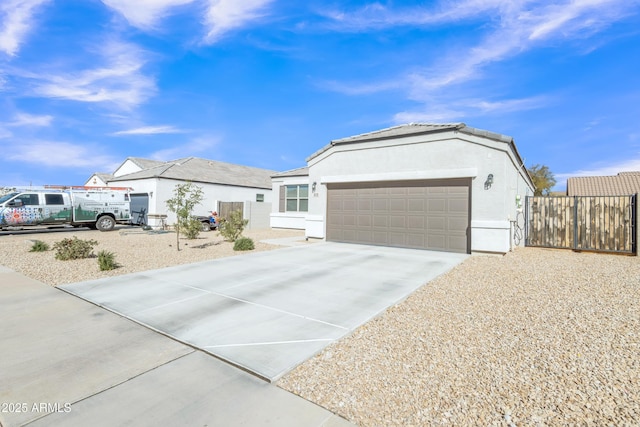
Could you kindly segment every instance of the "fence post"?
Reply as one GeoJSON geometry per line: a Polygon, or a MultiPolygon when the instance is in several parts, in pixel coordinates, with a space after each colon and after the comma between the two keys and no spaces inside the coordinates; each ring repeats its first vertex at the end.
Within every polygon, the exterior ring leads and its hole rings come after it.
{"type": "Polygon", "coordinates": [[[578,197],[574,195],[573,200],[574,198],[573,220],[574,232],[574,236],[573,249],[576,250],[578,246],[578,197]]]}

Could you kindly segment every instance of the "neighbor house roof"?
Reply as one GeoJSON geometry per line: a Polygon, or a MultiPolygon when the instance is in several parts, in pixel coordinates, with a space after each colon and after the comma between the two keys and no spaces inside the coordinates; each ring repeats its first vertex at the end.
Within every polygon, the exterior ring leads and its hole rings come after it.
{"type": "Polygon", "coordinates": [[[109,182],[136,180],[152,178],[159,178],[228,185],[257,188],[271,189],[271,176],[275,171],[239,165],[193,157],[165,162],[150,161],[152,166],[143,170],[113,178],[109,182]]]}
{"type": "Polygon", "coordinates": [[[307,167],[300,167],[302,168],[298,168],[274,174],[274,175],[271,176],[275,178],[278,177],[289,177],[304,176],[308,176],[309,174],[309,168],[307,167]]]}
{"type": "Polygon", "coordinates": [[[567,179],[567,196],[614,196],[631,195],[640,193],[640,171],[622,172],[614,176],[596,176],[574,177],[567,179]]]}
{"type": "Polygon", "coordinates": [[[113,174],[105,173],[93,173],[95,174],[91,175],[99,178],[104,182],[106,182],[114,178],[113,174]]]}

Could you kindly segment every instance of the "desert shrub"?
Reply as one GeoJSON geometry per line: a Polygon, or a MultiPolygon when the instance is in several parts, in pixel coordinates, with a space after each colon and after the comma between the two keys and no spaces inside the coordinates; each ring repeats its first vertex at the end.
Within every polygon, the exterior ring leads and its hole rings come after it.
{"type": "Polygon", "coordinates": [[[99,243],[94,240],[81,240],[76,237],[72,238],[66,238],[61,241],[54,243],[53,247],[56,251],[55,258],[61,260],[70,260],[88,258],[92,256],[93,247],[99,243]]]}
{"type": "Polygon", "coordinates": [[[100,270],[101,271],[111,270],[115,269],[119,267],[115,260],[115,254],[105,250],[101,250],[103,251],[98,252],[98,262],[100,270]]]}
{"type": "Polygon", "coordinates": [[[241,237],[236,240],[234,244],[233,249],[235,251],[243,251],[252,250],[255,248],[253,240],[249,238],[245,237],[241,237]]]}
{"type": "Polygon", "coordinates": [[[196,218],[190,218],[182,222],[180,231],[184,233],[185,237],[188,239],[196,239],[202,230],[202,225],[201,221],[196,218]]]}
{"type": "Polygon", "coordinates": [[[49,250],[50,248],[48,244],[47,243],[40,240],[35,240],[30,250],[30,252],[44,252],[49,250]]]}
{"type": "Polygon", "coordinates": [[[241,235],[244,230],[244,227],[248,224],[248,220],[243,219],[243,215],[241,211],[237,210],[230,213],[228,218],[221,222],[218,229],[223,238],[227,241],[235,242],[241,235]]]}

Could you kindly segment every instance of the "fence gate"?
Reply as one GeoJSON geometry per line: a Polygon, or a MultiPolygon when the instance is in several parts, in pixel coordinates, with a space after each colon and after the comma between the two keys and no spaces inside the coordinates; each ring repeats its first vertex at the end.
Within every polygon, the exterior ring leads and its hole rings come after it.
{"type": "Polygon", "coordinates": [[[218,202],[218,213],[221,218],[229,218],[230,213],[238,210],[243,212],[244,202],[218,202]]]}
{"type": "Polygon", "coordinates": [[[525,245],[529,246],[624,253],[635,254],[636,250],[636,195],[632,196],[605,196],[591,197],[587,196],[565,197],[534,197],[530,196],[526,198],[526,230],[525,245]]]}

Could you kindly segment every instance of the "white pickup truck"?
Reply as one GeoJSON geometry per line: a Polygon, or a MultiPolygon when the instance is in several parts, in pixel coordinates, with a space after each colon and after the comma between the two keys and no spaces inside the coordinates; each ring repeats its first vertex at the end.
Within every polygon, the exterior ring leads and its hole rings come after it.
{"type": "Polygon", "coordinates": [[[111,231],[117,223],[132,224],[129,190],[124,188],[90,187],[44,187],[44,189],[34,189],[18,190],[0,197],[0,229],[9,229],[24,228],[32,226],[43,226],[60,225],[85,226],[103,231],[111,231]]]}

